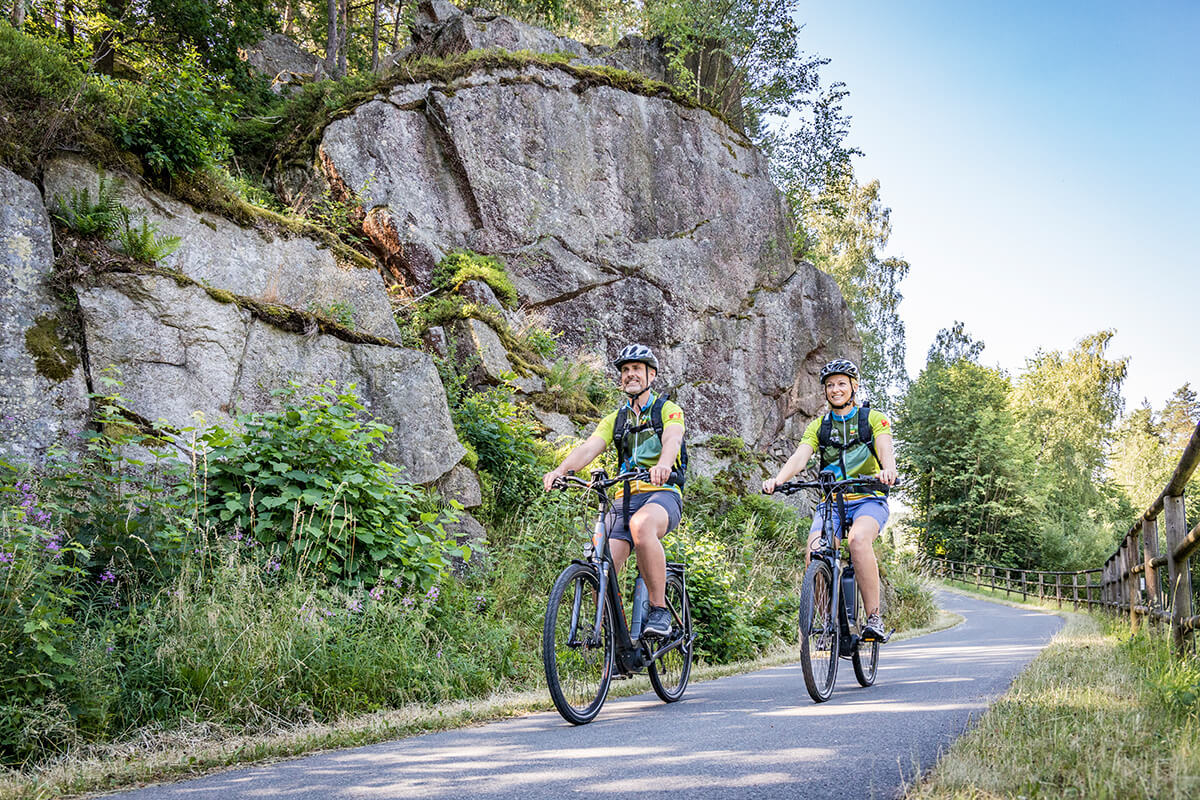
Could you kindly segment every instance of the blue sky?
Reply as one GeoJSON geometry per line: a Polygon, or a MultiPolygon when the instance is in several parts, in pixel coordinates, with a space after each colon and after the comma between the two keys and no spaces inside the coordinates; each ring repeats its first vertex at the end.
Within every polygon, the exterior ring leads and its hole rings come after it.
{"type": "Polygon", "coordinates": [[[823,70],[824,82],[843,81],[851,93],[844,106],[853,119],[848,142],[866,152],[855,164],[859,181],[880,179],[882,201],[892,209],[893,235],[885,254],[904,257],[911,265],[900,310],[907,327],[908,371],[915,378],[937,331],[961,319],[972,336],[987,343],[981,361],[1017,373],[1037,350],[1067,350],[1085,335],[1107,328],[1117,329],[1108,355],[1131,357],[1123,393],[1131,410],[1147,398],[1158,409],[1186,381],[1200,387],[1200,177],[1200,0],[1165,2],[1027,2],[837,0],[799,5],[802,49],[832,59],[823,70]]]}

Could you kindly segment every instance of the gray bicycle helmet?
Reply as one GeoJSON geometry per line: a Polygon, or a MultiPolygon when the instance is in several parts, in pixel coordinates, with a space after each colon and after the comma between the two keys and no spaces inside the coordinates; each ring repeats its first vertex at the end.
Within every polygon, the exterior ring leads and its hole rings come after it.
{"type": "Polygon", "coordinates": [[[613,366],[619,371],[624,364],[634,362],[638,362],[643,363],[652,368],[657,372],[659,368],[657,360],[650,348],[640,344],[634,343],[627,346],[621,350],[618,356],[613,362],[613,366]]]}
{"type": "Polygon", "coordinates": [[[838,374],[846,375],[853,380],[859,380],[859,372],[857,366],[851,361],[844,359],[836,359],[829,362],[822,367],[819,377],[819,382],[823,385],[828,377],[838,374]]]}

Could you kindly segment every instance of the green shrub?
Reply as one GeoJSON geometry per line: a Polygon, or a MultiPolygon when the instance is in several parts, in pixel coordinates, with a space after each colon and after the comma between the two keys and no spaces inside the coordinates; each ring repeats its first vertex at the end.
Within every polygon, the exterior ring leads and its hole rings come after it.
{"type": "Polygon", "coordinates": [[[621,401],[620,394],[611,378],[604,370],[603,366],[596,363],[596,359],[581,353],[572,358],[560,358],[551,364],[544,378],[545,389],[533,399],[543,407],[581,419],[593,419],[614,409],[621,401]]]}
{"type": "Polygon", "coordinates": [[[118,213],[120,224],[116,232],[117,248],[134,259],[150,264],[154,264],[177,250],[181,243],[180,236],[159,236],[157,225],[148,221],[144,215],[140,218],[140,224],[133,224],[133,212],[125,206],[119,206],[118,213]]]}
{"type": "Polygon", "coordinates": [[[127,150],[141,157],[152,171],[161,175],[189,173],[223,159],[229,150],[227,132],[231,124],[234,107],[218,105],[208,84],[213,80],[192,56],[174,65],[153,67],[139,83],[101,76],[94,76],[98,90],[108,99],[117,143],[127,150]]]}
{"type": "Polygon", "coordinates": [[[98,116],[89,113],[85,103],[78,104],[84,73],[73,64],[65,50],[55,43],[31,36],[15,29],[5,20],[0,20],[0,120],[0,162],[18,172],[29,174],[40,157],[62,145],[75,143],[79,119],[72,109],[82,111],[81,119],[94,119],[98,116]]]}
{"type": "Polygon", "coordinates": [[[301,573],[311,568],[348,587],[398,579],[409,585],[428,588],[446,573],[451,548],[442,525],[454,519],[453,512],[440,512],[432,498],[400,479],[399,468],[376,459],[376,450],[391,428],[358,417],[363,408],[352,391],[328,382],[312,395],[300,401],[296,384],[278,393],[284,402],[282,411],[245,415],[238,419],[243,431],[235,434],[214,426],[203,439],[210,448],[206,505],[210,517],[268,547],[281,563],[293,565],[301,573]]]}
{"type": "Polygon", "coordinates": [[[486,474],[481,476],[491,508],[486,512],[494,517],[506,515],[543,491],[541,481],[543,473],[552,468],[546,445],[538,438],[536,425],[526,412],[513,403],[508,393],[502,389],[494,388],[479,392],[465,393],[458,404],[451,411],[456,430],[477,455],[477,468],[486,474]]]}

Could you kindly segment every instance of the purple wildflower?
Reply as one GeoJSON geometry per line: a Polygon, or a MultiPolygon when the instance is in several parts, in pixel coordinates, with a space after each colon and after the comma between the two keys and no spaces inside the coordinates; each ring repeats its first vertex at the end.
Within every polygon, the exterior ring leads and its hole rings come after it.
{"type": "Polygon", "coordinates": [[[384,587],[381,585],[376,585],[370,592],[371,599],[377,602],[381,600],[383,596],[384,592],[384,587]]]}
{"type": "Polygon", "coordinates": [[[483,611],[487,604],[487,599],[482,595],[477,595],[475,598],[475,609],[477,613],[483,611]]]}
{"type": "Polygon", "coordinates": [[[103,584],[106,583],[110,583],[115,581],[117,577],[110,569],[106,569],[99,577],[99,582],[103,584]]]}
{"type": "Polygon", "coordinates": [[[9,552],[0,551],[0,564],[11,564],[15,562],[15,551],[9,552]]]}
{"type": "Polygon", "coordinates": [[[402,601],[403,605],[407,608],[411,608],[415,603],[415,599],[410,596],[405,596],[402,601]]]}
{"type": "Polygon", "coordinates": [[[438,586],[434,585],[426,594],[427,600],[431,603],[436,603],[440,595],[440,590],[438,586]]]}
{"type": "Polygon", "coordinates": [[[276,559],[272,559],[267,563],[266,567],[269,572],[275,573],[281,570],[282,565],[280,561],[276,559]]]}
{"type": "Polygon", "coordinates": [[[347,606],[348,612],[353,613],[360,613],[362,610],[362,603],[360,598],[354,597],[349,600],[347,606]]]}

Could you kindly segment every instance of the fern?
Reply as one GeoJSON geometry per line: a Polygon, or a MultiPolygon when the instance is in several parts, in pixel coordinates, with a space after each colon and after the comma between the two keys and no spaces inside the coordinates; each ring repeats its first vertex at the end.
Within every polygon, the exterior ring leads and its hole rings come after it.
{"type": "Polygon", "coordinates": [[[119,206],[119,214],[121,226],[117,233],[118,248],[127,255],[137,260],[154,264],[177,250],[181,242],[180,236],[158,236],[158,229],[156,224],[148,222],[145,216],[141,216],[140,225],[135,226],[132,220],[133,212],[125,206],[119,206]]]}
{"type": "Polygon", "coordinates": [[[108,239],[119,231],[121,204],[115,199],[115,192],[123,183],[119,178],[110,182],[100,170],[97,197],[93,203],[88,188],[72,189],[69,202],[60,195],[55,194],[55,203],[58,209],[53,215],[58,222],[84,236],[108,239]]]}

